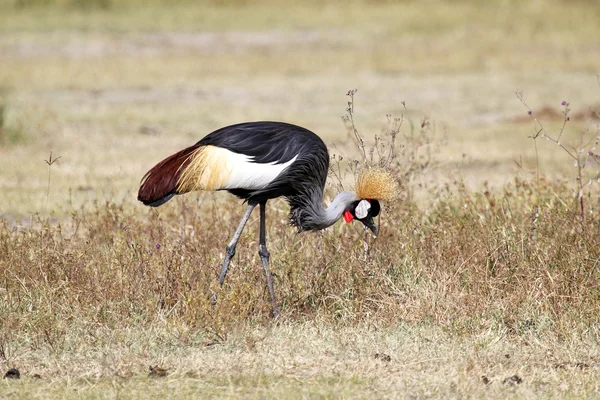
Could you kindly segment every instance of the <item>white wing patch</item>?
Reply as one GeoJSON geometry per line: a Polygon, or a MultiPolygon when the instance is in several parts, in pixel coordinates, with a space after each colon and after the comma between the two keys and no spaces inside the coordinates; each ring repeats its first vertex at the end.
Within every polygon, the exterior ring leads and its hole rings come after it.
{"type": "Polygon", "coordinates": [[[366,217],[371,207],[370,203],[366,200],[361,200],[358,204],[355,209],[355,215],[358,219],[362,219],[366,217]]]}
{"type": "Polygon", "coordinates": [[[297,156],[285,163],[277,164],[275,162],[269,163],[258,163],[254,162],[252,157],[241,154],[235,153],[225,149],[221,149],[221,156],[227,157],[226,168],[229,169],[229,176],[226,182],[223,182],[222,189],[232,189],[236,188],[245,189],[261,189],[267,186],[282,172],[287,168],[296,160],[297,156]]]}
{"type": "Polygon", "coordinates": [[[189,164],[183,171],[178,183],[178,190],[182,193],[195,190],[245,189],[254,190],[265,188],[279,175],[295,161],[297,156],[285,163],[278,164],[274,163],[259,163],[253,162],[253,157],[239,154],[223,148],[209,145],[201,147],[192,155],[189,164]]]}

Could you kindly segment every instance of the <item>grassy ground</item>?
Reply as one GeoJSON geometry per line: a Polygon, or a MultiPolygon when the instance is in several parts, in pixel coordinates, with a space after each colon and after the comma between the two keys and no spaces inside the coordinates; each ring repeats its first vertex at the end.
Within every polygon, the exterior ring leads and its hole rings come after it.
{"type": "Polygon", "coordinates": [[[36,373],[45,376],[41,380],[25,376],[18,382],[3,383],[2,391],[8,397],[26,398],[52,396],[66,398],[97,397],[101,398],[159,396],[183,398],[262,398],[266,397],[309,398],[487,397],[558,397],[569,395],[576,397],[597,392],[598,368],[590,353],[597,352],[597,343],[578,340],[551,350],[535,336],[525,335],[518,339],[509,340],[491,332],[472,338],[451,336],[434,328],[401,325],[392,330],[381,331],[370,325],[338,329],[313,323],[282,323],[269,329],[256,329],[237,332],[225,343],[207,347],[205,337],[192,333],[180,333],[184,338],[172,336],[172,328],[159,328],[150,332],[128,330],[119,339],[106,332],[94,332],[100,342],[90,347],[90,354],[84,360],[65,355],[58,361],[49,361],[45,351],[31,351],[23,362],[36,363],[36,373]],[[169,368],[165,377],[149,375],[148,366],[156,364],[169,368]],[[516,374],[524,380],[519,384],[501,383],[516,374]],[[147,341],[158,341],[160,345],[144,348],[147,341]],[[66,365],[78,366],[65,370],[66,365]]]}
{"type": "MultiPolygon", "coordinates": [[[[0,381],[0,397],[138,397],[143,393],[188,397],[557,397],[595,396],[598,390],[598,234],[595,182],[585,192],[585,220],[578,218],[574,161],[553,142],[532,139],[538,127],[513,92],[518,88],[549,134],[557,138],[562,124],[561,101],[570,101],[572,109],[562,143],[576,144],[581,131],[597,136],[597,120],[584,117],[589,108],[598,109],[600,90],[598,84],[600,9],[596,2],[346,2],[287,4],[283,13],[278,2],[208,2],[201,5],[98,1],[91,7],[68,1],[0,1],[0,277],[0,371],[17,366],[23,374],[21,381],[0,381]],[[414,178],[405,180],[403,201],[388,206],[382,219],[382,234],[366,254],[359,234],[344,224],[319,234],[297,235],[286,223],[286,204],[274,201],[269,210],[269,245],[283,316],[273,324],[254,243],[257,221],[252,218],[215,311],[208,301],[229,234],[241,212],[240,205],[221,194],[190,195],[151,212],[134,200],[140,177],[157,161],[219,127],[244,120],[271,119],[297,123],[320,133],[334,153],[355,156],[342,120],[350,88],[358,88],[355,105],[357,126],[369,141],[386,129],[386,114],[405,115],[399,172],[416,166],[414,178]],[[427,117],[435,163],[424,167],[424,158],[410,156],[419,143],[407,139],[427,117]],[[167,377],[148,376],[149,364],[169,368],[167,377]],[[516,374],[523,383],[502,382],[516,374]],[[50,152],[58,161],[48,166],[50,152]]],[[[590,162],[585,176],[594,176],[598,167],[590,162]]]]}
{"type": "Polygon", "coordinates": [[[18,367],[24,376],[18,381],[2,380],[0,394],[9,397],[136,397],[144,393],[182,397],[374,397],[543,397],[590,396],[598,392],[598,247],[597,223],[590,217],[582,223],[565,202],[568,190],[548,184],[540,192],[520,181],[502,195],[469,193],[443,198],[425,213],[407,201],[387,210],[381,225],[382,234],[366,253],[355,231],[344,225],[320,234],[298,235],[284,225],[285,209],[281,203],[269,209],[268,229],[273,271],[282,315],[276,323],[270,319],[271,308],[256,254],[256,217],[251,220],[215,309],[209,304],[228,231],[213,228],[235,224],[238,204],[207,199],[175,203],[148,215],[109,203],[95,212],[75,212],[71,220],[58,224],[35,220],[31,230],[4,224],[1,233],[2,289],[0,354],[4,368],[18,367]],[[166,377],[148,376],[149,365],[169,369],[166,377]]]}

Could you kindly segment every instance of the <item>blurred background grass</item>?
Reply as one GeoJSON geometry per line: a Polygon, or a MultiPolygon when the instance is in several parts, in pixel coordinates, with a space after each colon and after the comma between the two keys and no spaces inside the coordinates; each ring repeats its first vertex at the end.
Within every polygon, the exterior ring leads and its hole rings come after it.
{"type": "MultiPolygon", "coordinates": [[[[351,2],[221,1],[190,2],[84,0],[3,0],[0,4],[0,86],[3,99],[4,135],[0,149],[3,162],[0,166],[0,209],[6,215],[25,216],[42,211],[65,215],[69,208],[100,199],[126,199],[133,202],[138,179],[155,161],[222,126],[246,120],[283,120],[306,126],[323,136],[333,149],[351,155],[352,149],[344,147],[345,130],[339,117],[344,113],[347,89],[358,88],[356,109],[358,126],[369,139],[386,127],[386,114],[405,115],[414,127],[426,116],[447,139],[436,155],[443,168],[421,178],[438,180],[450,170],[474,185],[501,185],[516,172],[515,159],[527,169],[533,167],[532,122],[520,118],[525,111],[514,95],[514,89],[522,89],[532,108],[548,107],[558,113],[561,100],[568,99],[577,113],[598,104],[597,68],[600,63],[600,8],[595,1],[564,2],[560,1],[355,1],[351,2]],[[43,200],[40,191],[47,187],[47,157],[50,151],[63,157],[53,166],[51,194],[43,200]]],[[[550,147],[540,153],[542,170],[551,175],[571,173],[568,161],[555,163],[562,155],[550,147]]],[[[575,135],[587,125],[580,120],[571,127],[575,135]]],[[[548,129],[560,126],[551,112],[548,129]]]]}

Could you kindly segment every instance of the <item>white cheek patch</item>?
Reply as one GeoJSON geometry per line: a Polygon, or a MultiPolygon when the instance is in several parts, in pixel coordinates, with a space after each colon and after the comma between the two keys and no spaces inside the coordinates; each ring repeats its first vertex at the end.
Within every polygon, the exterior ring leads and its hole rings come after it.
{"type": "Polygon", "coordinates": [[[366,200],[361,200],[355,209],[355,215],[358,219],[362,219],[366,217],[371,207],[370,203],[366,200]]]}

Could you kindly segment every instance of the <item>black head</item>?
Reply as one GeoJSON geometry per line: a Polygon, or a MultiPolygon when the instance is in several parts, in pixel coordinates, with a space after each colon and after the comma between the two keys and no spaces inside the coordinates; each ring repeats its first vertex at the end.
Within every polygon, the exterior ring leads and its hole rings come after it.
{"type": "Polygon", "coordinates": [[[379,214],[380,210],[380,205],[378,201],[373,199],[363,199],[353,202],[344,213],[344,220],[348,223],[355,219],[361,222],[373,232],[376,237],[378,234],[378,229],[374,222],[373,218],[379,214]]]}

